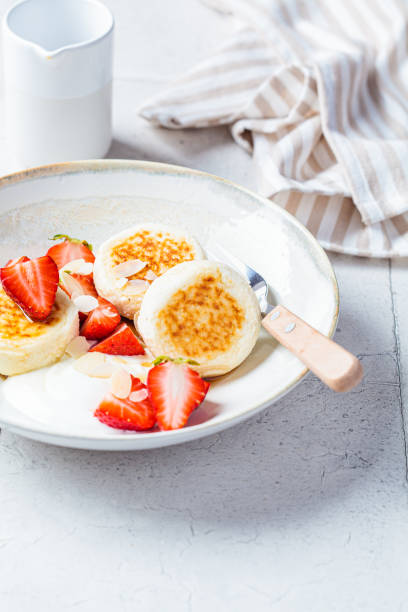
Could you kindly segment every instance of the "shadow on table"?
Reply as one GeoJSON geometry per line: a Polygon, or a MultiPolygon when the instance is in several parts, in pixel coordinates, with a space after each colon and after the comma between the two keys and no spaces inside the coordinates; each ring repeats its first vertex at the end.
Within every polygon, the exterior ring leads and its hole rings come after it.
{"type": "MultiPolygon", "coordinates": [[[[401,463],[396,463],[394,471],[403,469],[403,451],[400,428],[399,397],[395,360],[392,352],[361,355],[365,370],[365,379],[357,389],[347,394],[335,395],[311,375],[282,400],[246,422],[221,433],[183,445],[141,452],[104,453],[58,449],[15,437],[13,443],[28,462],[45,465],[50,475],[43,480],[44,494],[52,495],[53,486],[63,486],[67,493],[66,503],[72,504],[71,512],[76,513],[75,506],[84,502],[89,509],[105,507],[119,521],[133,521],[137,514],[151,514],[155,521],[185,521],[192,518],[206,525],[225,523],[247,525],[261,521],[275,524],[294,522],[316,515],[328,506],[338,504],[354,493],[362,479],[388,477],[381,474],[387,461],[381,457],[401,450],[401,463]]],[[[342,310],[339,338],[346,346],[353,346],[352,335],[382,332],[378,329],[366,329],[366,320],[356,321],[355,314],[346,308],[342,310]]],[[[387,343],[378,336],[378,347],[387,343]]]]}
{"type": "Polygon", "coordinates": [[[199,139],[197,129],[188,129],[181,131],[148,126],[148,135],[141,133],[140,144],[135,144],[135,137],[130,143],[117,139],[113,139],[111,146],[106,157],[110,159],[127,159],[146,160],[179,165],[191,165],[193,160],[198,160],[205,150],[220,151],[221,156],[224,148],[230,145],[232,138],[227,127],[221,126],[199,131],[199,139]]]}

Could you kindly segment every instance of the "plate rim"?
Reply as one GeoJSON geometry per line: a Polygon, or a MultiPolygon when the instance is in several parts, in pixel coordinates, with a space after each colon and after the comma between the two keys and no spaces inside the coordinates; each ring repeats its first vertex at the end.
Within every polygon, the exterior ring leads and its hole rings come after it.
{"type": "MultiPolygon", "coordinates": [[[[335,332],[339,316],[339,290],[336,275],[326,252],[309,230],[295,217],[273,201],[255,192],[232,181],[207,172],[183,166],[152,161],[120,159],[102,159],[100,160],[85,160],[70,162],[60,162],[26,169],[11,173],[0,177],[0,190],[19,183],[66,174],[80,174],[88,172],[119,171],[131,171],[136,169],[167,174],[205,177],[233,188],[257,200],[265,206],[272,207],[304,234],[329,273],[335,302],[335,307],[328,335],[331,339],[335,332]]],[[[249,409],[242,414],[229,417],[217,424],[213,424],[209,421],[178,430],[155,432],[154,438],[158,443],[163,437],[167,440],[174,438],[168,445],[185,442],[189,439],[177,439],[186,437],[187,431],[199,432],[203,435],[191,437],[194,439],[215,433],[227,428],[233,424],[237,424],[276,402],[296,386],[309,372],[308,368],[304,368],[299,375],[281,390],[266,401],[249,409]]],[[[128,434],[122,438],[115,434],[109,434],[99,437],[70,433],[53,432],[40,426],[25,427],[13,421],[4,421],[0,416],[0,426],[13,428],[22,431],[21,435],[32,433],[44,434],[60,440],[64,438],[97,444],[124,441],[130,442],[140,439],[151,438],[151,433],[128,434]]],[[[135,450],[146,450],[147,446],[132,449],[135,450]]]]}

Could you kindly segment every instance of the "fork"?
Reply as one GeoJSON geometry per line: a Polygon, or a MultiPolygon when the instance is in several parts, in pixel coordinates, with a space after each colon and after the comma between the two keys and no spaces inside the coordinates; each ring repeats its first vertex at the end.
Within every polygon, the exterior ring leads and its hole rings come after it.
{"type": "Polygon", "coordinates": [[[217,244],[216,250],[222,252],[222,259],[230,264],[246,277],[259,302],[262,318],[262,324],[266,331],[295,355],[321,380],[334,391],[341,392],[349,391],[361,381],[363,374],[363,368],[358,358],[338,344],[318,331],[282,305],[271,305],[269,287],[264,278],[255,270],[217,244]]]}

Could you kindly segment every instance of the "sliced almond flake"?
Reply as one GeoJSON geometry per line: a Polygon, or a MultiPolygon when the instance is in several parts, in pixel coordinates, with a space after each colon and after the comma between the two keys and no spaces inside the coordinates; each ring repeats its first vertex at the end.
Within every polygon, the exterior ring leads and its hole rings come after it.
{"type": "Polygon", "coordinates": [[[105,308],[103,312],[104,316],[113,318],[117,317],[117,312],[115,311],[113,311],[106,309],[105,308]]]}
{"type": "Polygon", "coordinates": [[[64,271],[60,271],[60,279],[61,283],[66,290],[70,295],[72,300],[80,296],[84,295],[84,290],[80,283],[75,279],[71,275],[64,271]]]}
{"type": "Polygon", "coordinates": [[[116,282],[116,287],[120,289],[121,288],[122,288],[126,285],[128,281],[127,278],[123,277],[121,278],[119,278],[116,282]]]}
{"type": "Polygon", "coordinates": [[[131,391],[132,383],[131,375],[123,368],[118,368],[113,374],[111,380],[111,391],[114,396],[120,399],[124,399],[128,397],[131,391]]]}
{"type": "Polygon", "coordinates": [[[157,276],[152,270],[148,270],[145,274],[144,279],[150,281],[154,281],[157,277],[157,276]]]}
{"type": "Polygon", "coordinates": [[[77,270],[81,268],[82,265],[86,263],[84,259],[83,258],[79,258],[66,263],[65,265],[60,268],[60,273],[65,271],[69,272],[73,272],[77,273],[77,270]]]}
{"type": "Polygon", "coordinates": [[[95,297],[88,295],[81,295],[74,298],[73,301],[76,306],[80,312],[84,313],[88,313],[95,309],[98,305],[98,301],[95,297]]]}
{"type": "Polygon", "coordinates": [[[136,279],[128,281],[126,288],[129,293],[133,293],[137,294],[141,293],[146,290],[149,286],[149,282],[141,279],[136,279]]]}
{"type": "Polygon", "coordinates": [[[125,368],[129,373],[133,374],[133,368],[139,368],[146,359],[146,355],[121,356],[115,355],[110,356],[110,360],[118,364],[120,368],[124,364],[125,368]]]}
{"type": "Polygon", "coordinates": [[[137,259],[132,259],[134,260],[129,260],[115,266],[113,269],[115,276],[119,278],[124,277],[128,277],[138,273],[147,265],[146,262],[141,261],[137,259]]]}
{"type": "Polygon", "coordinates": [[[73,260],[64,265],[61,269],[61,271],[70,271],[70,272],[82,275],[87,275],[92,274],[93,270],[93,262],[87,262],[82,258],[78,258],[80,259],[73,260]]]}
{"type": "Polygon", "coordinates": [[[146,389],[142,389],[137,391],[132,392],[129,396],[129,400],[136,403],[144,400],[148,397],[148,393],[146,389]]]}
{"type": "Polygon", "coordinates": [[[128,363],[127,360],[122,357],[118,356],[113,356],[112,359],[113,361],[121,364],[125,364],[126,365],[128,363]]]}
{"type": "Polygon", "coordinates": [[[92,262],[85,262],[78,271],[77,273],[83,275],[89,275],[93,273],[93,270],[94,266],[92,262]]]}
{"type": "Polygon", "coordinates": [[[89,348],[90,348],[90,344],[84,336],[77,336],[66,346],[65,352],[72,357],[76,359],[88,352],[89,348]]]}
{"type": "Polygon", "coordinates": [[[103,378],[110,378],[115,370],[113,364],[109,362],[103,354],[98,352],[88,352],[75,361],[73,367],[78,371],[90,377],[103,378]]]}

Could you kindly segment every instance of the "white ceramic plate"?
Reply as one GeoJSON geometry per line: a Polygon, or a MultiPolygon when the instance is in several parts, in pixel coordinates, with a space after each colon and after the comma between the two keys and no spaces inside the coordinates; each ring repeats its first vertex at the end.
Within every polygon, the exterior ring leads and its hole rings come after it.
{"type": "MultiPolygon", "coordinates": [[[[260,272],[269,281],[274,297],[329,337],[334,333],[338,314],[338,292],[335,276],[325,253],[307,230],[289,214],[269,201],[237,185],[208,174],[179,167],[146,162],[106,160],[60,164],[29,170],[0,179],[0,263],[18,255],[39,256],[49,248],[48,237],[56,233],[65,233],[87,239],[96,246],[113,234],[137,222],[156,221],[184,227],[196,236],[205,247],[209,240],[218,242],[260,272]]],[[[33,401],[14,400],[13,405],[4,399],[7,382],[0,384],[0,424],[23,436],[63,446],[107,450],[135,450],[175,444],[214,433],[241,421],[276,401],[307,373],[302,363],[263,331],[253,352],[240,367],[214,382],[204,403],[195,411],[184,429],[168,432],[133,433],[116,431],[102,425],[93,417],[79,427],[60,417],[62,408],[57,399],[51,409],[43,413],[34,407],[41,402],[40,391],[32,390],[33,401]]]]}

